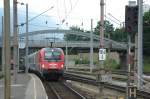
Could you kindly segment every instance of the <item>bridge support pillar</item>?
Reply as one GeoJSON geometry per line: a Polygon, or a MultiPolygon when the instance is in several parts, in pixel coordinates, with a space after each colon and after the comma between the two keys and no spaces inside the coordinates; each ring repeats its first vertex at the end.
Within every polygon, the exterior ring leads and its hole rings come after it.
{"type": "Polygon", "coordinates": [[[120,64],[121,68],[119,69],[126,70],[127,70],[127,53],[125,52],[121,52],[120,54],[119,52],[120,64]]]}

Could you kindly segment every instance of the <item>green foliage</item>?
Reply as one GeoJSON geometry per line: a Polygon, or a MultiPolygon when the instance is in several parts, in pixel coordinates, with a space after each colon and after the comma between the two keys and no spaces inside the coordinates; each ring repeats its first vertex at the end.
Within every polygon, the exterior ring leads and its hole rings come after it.
{"type": "Polygon", "coordinates": [[[118,63],[117,65],[117,62],[113,59],[109,59],[105,61],[104,60],[104,64],[105,68],[113,70],[119,69],[120,67],[118,63]]]}
{"type": "MultiPolygon", "coordinates": [[[[65,34],[64,37],[65,40],[68,41],[86,41],[90,39],[85,37],[72,34],[65,34]]],[[[84,30],[77,26],[73,26],[69,28],[71,29],[70,30],[81,32],[84,32],[84,30]]],[[[90,32],[86,32],[84,33],[88,33],[90,32]]]]}
{"type": "MultiPolygon", "coordinates": [[[[90,61],[85,59],[81,61],[82,60],[76,59],[75,62],[75,64],[90,64],[90,61]]],[[[96,61],[94,61],[93,64],[96,65],[99,63],[96,61]]]]}
{"type": "Polygon", "coordinates": [[[149,73],[150,71],[150,64],[145,64],[144,67],[144,71],[145,73],[149,73]]]}
{"type": "Polygon", "coordinates": [[[150,9],[149,11],[144,13],[144,19],[143,17],[144,20],[143,25],[144,23],[143,30],[144,31],[143,38],[143,49],[144,55],[148,55],[146,56],[150,55],[150,9]]]}
{"type": "Polygon", "coordinates": [[[123,42],[127,42],[127,33],[124,32],[124,28],[116,28],[114,32],[112,33],[111,38],[112,39],[116,41],[118,41],[121,42],[119,41],[123,42]]]}
{"type": "MultiPolygon", "coordinates": [[[[104,29],[105,27],[104,31],[104,35],[107,39],[110,35],[110,38],[116,41],[127,41],[127,33],[124,33],[124,28],[122,28],[118,29],[120,28],[114,29],[113,24],[112,24],[107,20],[105,20],[104,23],[104,29]]],[[[85,37],[72,34],[65,34],[64,37],[65,40],[72,41],[87,41],[91,39],[85,37]]],[[[78,31],[81,32],[90,33],[90,31],[85,31],[79,27],[77,26],[74,26],[70,27],[70,30],[78,31]]],[[[101,21],[97,22],[97,25],[94,29],[94,34],[99,35],[100,35],[100,22],[101,21]]]]}
{"type": "MultiPolygon", "coordinates": [[[[116,41],[126,42],[127,40],[127,33],[124,32],[124,28],[118,28],[114,29],[113,25],[107,20],[104,21],[104,27],[105,25],[104,29],[105,27],[104,31],[104,35],[107,39],[109,35],[110,37],[110,39],[112,39],[116,41]]],[[[94,32],[96,35],[100,35],[100,31],[99,33],[100,29],[100,22],[98,22],[96,28],[95,27],[94,32]]]]}
{"type": "Polygon", "coordinates": [[[75,64],[89,64],[90,63],[89,60],[85,60],[84,58],[84,60],[76,59],[75,62],[75,64]]]}
{"type": "MultiPolygon", "coordinates": [[[[104,22],[105,32],[104,30],[104,35],[108,36],[110,34],[111,36],[111,34],[114,30],[113,23],[112,25],[109,21],[105,20],[104,22]]],[[[100,20],[97,24],[96,29],[95,27],[94,32],[96,35],[100,35],[100,20]]]]}
{"type": "Polygon", "coordinates": [[[145,72],[150,72],[150,57],[148,56],[144,56],[144,69],[143,67],[144,71],[145,72]]]}
{"type": "Polygon", "coordinates": [[[3,75],[0,71],[0,79],[3,78],[3,75]]]}
{"type": "Polygon", "coordinates": [[[150,9],[149,11],[144,13],[144,22],[149,23],[150,25],[150,9]]]}

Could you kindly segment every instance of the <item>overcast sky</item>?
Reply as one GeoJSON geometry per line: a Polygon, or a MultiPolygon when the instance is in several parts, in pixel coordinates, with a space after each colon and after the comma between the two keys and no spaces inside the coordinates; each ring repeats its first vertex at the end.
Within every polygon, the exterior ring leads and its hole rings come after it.
{"type": "MultiPolygon", "coordinates": [[[[69,26],[73,25],[77,25],[85,29],[90,28],[90,19],[92,18],[94,21],[94,25],[95,27],[96,23],[100,18],[100,0],[17,0],[20,2],[28,3],[29,5],[29,12],[33,12],[37,13],[37,14],[47,10],[48,9],[53,6],[54,8],[49,11],[43,15],[47,15],[54,18],[55,19],[57,24],[61,24],[61,22],[64,18],[65,20],[66,21],[62,24],[66,25],[67,22],[69,26]]],[[[105,0],[105,15],[118,23],[119,23],[118,21],[113,18],[114,17],[119,20],[121,21],[119,22],[123,22],[125,18],[124,19],[125,11],[125,5],[129,4],[128,3],[128,0],[105,0]],[[109,15],[108,14],[109,12],[113,17],[112,17],[109,15]]],[[[18,5],[19,10],[23,10],[25,14],[25,7],[18,5]]],[[[144,0],[145,5],[146,4],[150,4],[150,0],[144,0]]],[[[115,27],[119,27],[119,25],[115,24],[115,23],[108,19],[109,21],[115,25],[115,27]]],[[[4,6],[3,5],[3,0],[0,0],[0,7],[4,6]]],[[[11,6],[12,4],[12,0],[10,0],[11,2],[11,6]]]]}

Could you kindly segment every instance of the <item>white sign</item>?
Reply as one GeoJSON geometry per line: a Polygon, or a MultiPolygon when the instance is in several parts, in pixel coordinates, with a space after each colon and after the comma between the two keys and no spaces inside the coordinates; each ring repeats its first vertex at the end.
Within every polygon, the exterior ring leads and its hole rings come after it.
{"type": "Polygon", "coordinates": [[[23,42],[19,42],[19,47],[20,49],[24,49],[25,47],[25,43],[23,42]]]}
{"type": "Polygon", "coordinates": [[[99,60],[106,60],[106,49],[99,49],[99,60]]]}
{"type": "Polygon", "coordinates": [[[24,49],[25,47],[25,43],[24,38],[19,38],[18,42],[19,40],[19,49],[24,49]]]}

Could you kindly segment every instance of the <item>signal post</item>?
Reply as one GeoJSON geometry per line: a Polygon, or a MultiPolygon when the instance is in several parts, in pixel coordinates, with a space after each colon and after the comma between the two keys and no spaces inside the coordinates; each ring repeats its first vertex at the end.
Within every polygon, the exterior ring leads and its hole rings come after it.
{"type": "Polygon", "coordinates": [[[104,79],[104,77],[103,79],[105,72],[104,68],[103,63],[105,59],[104,54],[103,52],[107,51],[104,49],[104,0],[101,0],[100,3],[100,12],[101,10],[100,19],[101,19],[100,22],[100,42],[99,57],[100,65],[99,70],[97,76],[97,81],[99,85],[98,84],[99,90],[99,94],[102,99],[104,94],[103,92],[104,87],[103,89],[104,85],[103,87],[104,79]]]}
{"type": "Polygon", "coordinates": [[[128,58],[127,56],[128,60],[128,79],[127,83],[126,96],[127,94],[126,99],[137,99],[137,92],[136,73],[137,69],[136,71],[137,66],[135,61],[133,60],[137,60],[137,54],[136,50],[137,52],[136,47],[138,46],[135,46],[135,54],[133,59],[133,56],[131,54],[131,39],[133,43],[134,39],[133,41],[134,37],[136,42],[136,37],[134,36],[138,36],[135,34],[137,34],[138,26],[138,6],[137,6],[135,1],[129,1],[129,5],[127,7],[126,5],[125,12],[125,29],[128,34],[128,58]]]}

